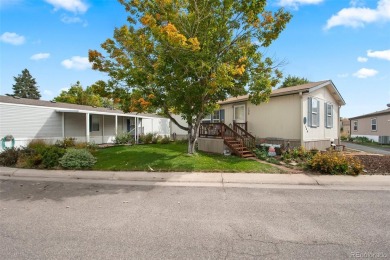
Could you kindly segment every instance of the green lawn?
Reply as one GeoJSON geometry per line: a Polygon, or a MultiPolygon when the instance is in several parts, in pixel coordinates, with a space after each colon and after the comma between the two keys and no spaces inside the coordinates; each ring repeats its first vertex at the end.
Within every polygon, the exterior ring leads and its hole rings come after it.
{"type": "Polygon", "coordinates": [[[93,169],[98,170],[131,171],[151,171],[150,167],[155,171],[183,171],[206,172],[251,172],[274,173],[281,173],[282,171],[275,167],[252,160],[243,159],[233,156],[227,156],[203,153],[199,153],[193,156],[187,155],[186,151],[187,147],[186,144],[174,143],[169,144],[156,144],[129,146],[119,146],[100,149],[94,154],[97,158],[97,162],[93,169]]]}

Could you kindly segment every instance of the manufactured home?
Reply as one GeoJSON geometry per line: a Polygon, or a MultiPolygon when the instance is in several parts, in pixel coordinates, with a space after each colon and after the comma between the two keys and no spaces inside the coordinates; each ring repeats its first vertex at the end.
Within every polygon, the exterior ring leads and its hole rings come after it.
{"type": "Polygon", "coordinates": [[[387,109],[371,113],[350,118],[351,137],[366,137],[371,140],[377,142],[381,144],[390,144],[390,107],[387,109]]]}
{"type": "Polygon", "coordinates": [[[108,143],[114,142],[116,134],[128,132],[132,133],[136,142],[140,134],[154,133],[163,136],[170,136],[169,119],[151,114],[123,113],[122,111],[106,108],[72,104],[21,98],[9,96],[0,96],[0,139],[11,135],[15,146],[24,146],[33,139],[41,139],[52,142],[68,137],[76,138],[76,141],[83,142],[93,142],[97,144],[108,143]]]}
{"type": "MultiPolygon", "coordinates": [[[[308,149],[325,149],[331,146],[331,143],[338,144],[340,135],[340,107],[346,104],[332,80],[327,80],[274,90],[271,94],[269,102],[265,102],[258,105],[251,104],[248,95],[229,98],[219,103],[219,109],[204,119],[201,125],[198,139],[199,149],[210,152],[223,153],[227,149],[234,150],[234,146],[238,146],[245,153],[250,154],[244,146],[252,146],[267,143],[295,147],[302,146],[308,149]]],[[[171,123],[172,131],[180,136],[187,134],[171,123]]],[[[238,151],[233,151],[237,154],[244,155],[238,151]]]]}

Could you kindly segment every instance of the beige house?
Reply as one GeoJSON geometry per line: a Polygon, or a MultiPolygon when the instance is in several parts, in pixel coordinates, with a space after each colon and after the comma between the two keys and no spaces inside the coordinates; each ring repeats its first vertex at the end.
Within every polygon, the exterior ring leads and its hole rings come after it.
{"type": "Polygon", "coordinates": [[[366,137],[369,139],[382,144],[390,144],[390,108],[387,109],[368,114],[350,118],[351,130],[351,137],[366,137]]]}
{"type": "MultiPolygon", "coordinates": [[[[339,140],[340,119],[339,117],[340,107],[346,103],[331,80],[327,80],[297,86],[273,90],[269,102],[255,105],[250,102],[249,95],[230,98],[219,103],[220,109],[213,114],[203,120],[198,141],[200,150],[219,153],[223,153],[228,147],[231,151],[233,147],[228,139],[241,143],[241,150],[245,146],[264,143],[279,144],[294,146],[302,146],[308,149],[324,149],[330,146],[332,141],[337,144],[339,140]]],[[[172,124],[171,127],[172,131],[177,131],[180,135],[180,130],[172,124]]]]}

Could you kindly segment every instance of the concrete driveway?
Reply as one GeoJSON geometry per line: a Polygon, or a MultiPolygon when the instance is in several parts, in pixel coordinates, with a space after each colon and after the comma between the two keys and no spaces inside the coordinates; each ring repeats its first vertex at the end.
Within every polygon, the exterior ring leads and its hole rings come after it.
{"type": "Polygon", "coordinates": [[[347,142],[342,142],[340,143],[344,145],[348,148],[365,152],[370,153],[377,154],[390,155],[390,149],[384,148],[379,148],[366,146],[353,143],[347,142]]]}

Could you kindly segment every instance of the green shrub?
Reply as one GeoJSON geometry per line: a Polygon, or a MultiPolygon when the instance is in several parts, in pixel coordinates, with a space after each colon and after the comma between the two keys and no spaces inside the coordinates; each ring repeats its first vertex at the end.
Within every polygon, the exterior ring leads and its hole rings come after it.
{"type": "Polygon", "coordinates": [[[308,168],[317,171],[321,172],[323,174],[333,174],[331,175],[339,174],[356,175],[362,172],[363,167],[359,159],[350,156],[346,156],[339,152],[331,151],[326,152],[318,153],[307,163],[308,168]]]}
{"type": "Polygon", "coordinates": [[[0,165],[3,166],[15,166],[18,160],[20,149],[18,148],[7,148],[2,152],[0,154],[0,165]]]}
{"type": "Polygon", "coordinates": [[[64,155],[59,161],[61,166],[67,169],[86,169],[90,168],[96,163],[96,159],[88,150],[84,149],[67,149],[65,154],[64,155]]]}
{"type": "Polygon", "coordinates": [[[255,154],[258,159],[263,160],[267,160],[268,156],[268,151],[267,147],[259,147],[261,148],[256,148],[254,151],[255,154]]]}
{"type": "Polygon", "coordinates": [[[62,140],[57,140],[55,144],[57,146],[61,148],[66,148],[64,149],[68,148],[73,147],[76,145],[76,138],[70,137],[66,137],[62,140]]]}
{"type": "Polygon", "coordinates": [[[152,142],[152,144],[156,144],[161,140],[161,136],[160,136],[156,134],[154,134],[152,138],[151,144],[152,142]]]}
{"type": "Polygon", "coordinates": [[[169,144],[170,142],[170,137],[168,136],[164,136],[160,141],[161,144],[169,144]]]}
{"type": "Polygon", "coordinates": [[[115,143],[118,144],[134,144],[134,136],[130,134],[132,133],[126,132],[125,133],[121,133],[116,136],[115,139],[115,143]]]}
{"type": "Polygon", "coordinates": [[[44,168],[53,168],[59,166],[59,160],[65,153],[65,149],[60,147],[54,146],[50,146],[43,152],[42,157],[42,164],[44,168]]]}
{"type": "Polygon", "coordinates": [[[148,133],[147,135],[146,133],[144,140],[144,144],[148,144],[152,143],[152,142],[154,135],[153,133],[148,133]]]}
{"type": "Polygon", "coordinates": [[[359,137],[355,137],[353,141],[358,143],[362,143],[373,142],[372,140],[367,138],[368,137],[364,137],[358,136],[359,137]]]}
{"type": "Polygon", "coordinates": [[[41,139],[35,139],[31,141],[30,142],[27,146],[27,148],[31,149],[36,152],[35,153],[39,154],[43,154],[43,153],[50,145],[43,140],[41,139]]]}
{"type": "Polygon", "coordinates": [[[348,137],[343,135],[340,137],[341,141],[348,141],[348,137]]]}

